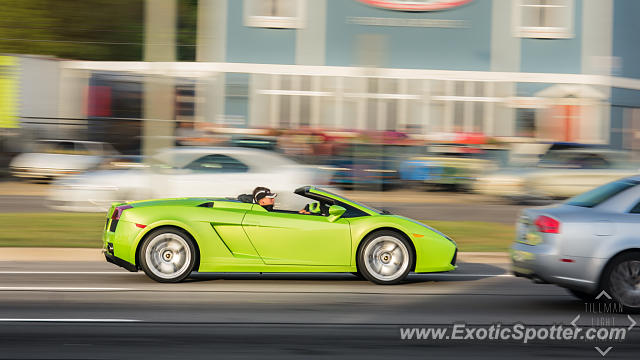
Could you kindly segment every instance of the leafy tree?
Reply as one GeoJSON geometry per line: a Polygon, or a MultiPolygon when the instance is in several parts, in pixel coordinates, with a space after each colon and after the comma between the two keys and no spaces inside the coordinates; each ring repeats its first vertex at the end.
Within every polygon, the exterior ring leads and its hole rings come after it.
{"type": "MultiPolygon", "coordinates": [[[[144,0],[1,0],[0,5],[0,53],[40,54],[72,59],[122,61],[142,61],[144,34],[144,0]]],[[[197,0],[178,0],[178,60],[193,60],[195,56],[195,37],[197,0]]]]}
{"type": "Polygon", "coordinates": [[[197,10],[198,0],[178,0],[178,12],[177,55],[179,61],[195,61],[196,46],[197,10]]]}

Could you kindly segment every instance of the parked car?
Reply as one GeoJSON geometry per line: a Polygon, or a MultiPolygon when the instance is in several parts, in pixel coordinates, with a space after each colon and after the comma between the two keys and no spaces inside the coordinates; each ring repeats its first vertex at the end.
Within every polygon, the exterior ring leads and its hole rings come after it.
{"type": "Polygon", "coordinates": [[[402,180],[415,185],[423,185],[453,188],[461,190],[466,190],[470,189],[475,179],[483,173],[495,169],[496,166],[494,162],[485,156],[484,150],[459,144],[441,144],[429,146],[429,155],[413,157],[403,162],[400,169],[400,175],[402,180]]]}
{"type": "Polygon", "coordinates": [[[322,168],[332,172],[330,183],[338,187],[351,189],[355,188],[375,190],[387,190],[401,185],[399,170],[402,160],[406,158],[408,152],[413,150],[411,146],[351,143],[343,145],[342,149],[330,159],[329,165],[322,168]]]}
{"type": "Polygon", "coordinates": [[[50,180],[71,175],[76,175],[99,165],[104,162],[105,158],[119,155],[118,153],[110,144],[102,142],[67,140],[44,140],[37,141],[32,152],[22,153],[13,158],[10,165],[12,175],[20,178],[50,180]]]}
{"type": "MultiPolygon", "coordinates": [[[[264,150],[243,148],[207,147],[178,147],[164,150],[153,156],[144,168],[131,168],[120,170],[101,170],[88,172],[79,176],[54,182],[48,197],[48,205],[56,209],[70,211],[106,211],[113,202],[160,198],[193,196],[198,197],[225,196],[231,193],[251,192],[256,186],[266,186],[275,191],[299,187],[305,184],[323,184],[327,182],[326,174],[319,174],[314,167],[300,165],[276,153],[264,150]]],[[[277,198],[279,202],[293,201],[291,197],[285,195],[277,198]]]]}
{"type": "Polygon", "coordinates": [[[511,249],[513,271],[516,276],[525,277],[539,282],[556,284],[566,288],[574,295],[585,300],[592,300],[604,290],[611,297],[629,310],[640,311],[640,216],[640,176],[634,176],[606,184],[572,198],[561,204],[544,207],[523,209],[518,221],[516,239],[511,249]]]}
{"type": "Polygon", "coordinates": [[[507,168],[479,177],[473,185],[474,191],[484,194],[507,197],[519,201],[535,199],[554,199],[571,197],[616,179],[627,177],[640,173],[640,167],[629,160],[629,153],[610,150],[596,150],[588,149],[571,149],[544,154],[535,166],[507,168]]]}

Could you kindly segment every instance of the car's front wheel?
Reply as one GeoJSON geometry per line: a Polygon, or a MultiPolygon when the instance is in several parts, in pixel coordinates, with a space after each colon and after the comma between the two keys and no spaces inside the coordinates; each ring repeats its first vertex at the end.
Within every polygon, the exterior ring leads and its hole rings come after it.
{"type": "Polygon", "coordinates": [[[613,299],[623,305],[626,311],[640,312],[640,252],[632,252],[616,256],[607,266],[603,274],[603,288],[613,299]]]}
{"type": "Polygon", "coordinates": [[[385,230],[372,233],[365,238],[362,245],[359,250],[357,263],[358,267],[358,272],[365,278],[375,283],[388,285],[400,283],[404,280],[413,267],[414,257],[412,249],[409,243],[404,237],[393,231],[385,230]]]}
{"type": "Polygon", "coordinates": [[[179,282],[187,278],[194,269],[196,257],[196,251],[190,236],[181,230],[173,228],[163,228],[153,231],[146,236],[141,248],[140,255],[140,263],[143,270],[150,278],[159,282],[179,282]]]}

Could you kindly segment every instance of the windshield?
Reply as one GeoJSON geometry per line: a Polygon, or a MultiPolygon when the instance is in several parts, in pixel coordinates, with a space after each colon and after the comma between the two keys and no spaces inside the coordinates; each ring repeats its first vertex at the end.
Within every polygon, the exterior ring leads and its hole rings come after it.
{"type": "Polygon", "coordinates": [[[586,207],[594,207],[614,196],[638,184],[638,181],[625,179],[612,182],[601,186],[574,197],[566,201],[566,204],[575,206],[586,207]]]}
{"type": "Polygon", "coordinates": [[[370,210],[378,214],[382,214],[386,212],[383,211],[370,206],[359,203],[350,199],[347,199],[340,195],[334,193],[325,189],[319,188],[317,189],[320,190],[326,193],[339,198],[342,199],[346,200],[351,203],[363,208],[370,210]]]}
{"type": "Polygon", "coordinates": [[[35,146],[35,152],[39,153],[60,154],[74,154],[87,153],[86,149],[82,147],[78,146],[72,141],[38,141],[35,146]]]}

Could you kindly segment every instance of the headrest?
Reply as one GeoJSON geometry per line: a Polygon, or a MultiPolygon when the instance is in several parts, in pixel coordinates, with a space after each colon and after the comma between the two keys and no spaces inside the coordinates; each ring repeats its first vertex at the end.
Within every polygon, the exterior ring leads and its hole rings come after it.
{"type": "Polygon", "coordinates": [[[253,203],[253,196],[250,194],[242,194],[237,197],[237,199],[240,201],[244,203],[253,203]]]}

